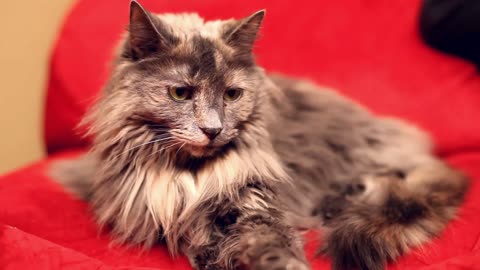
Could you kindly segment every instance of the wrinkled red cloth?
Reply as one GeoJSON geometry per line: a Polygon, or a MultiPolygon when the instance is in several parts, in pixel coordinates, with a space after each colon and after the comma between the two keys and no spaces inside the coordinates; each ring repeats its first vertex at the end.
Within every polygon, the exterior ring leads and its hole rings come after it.
{"type": "MultiPolygon", "coordinates": [[[[0,178],[0,269],[16,270],[21,269],[51,270],[62,269],[191,269],[185,258],[171,259],[164,247],[157,247],[150,251],[142,253],[140,249],[111,245],[108,233],[100,233],[93,221],[86,204],[66,194],[60,186],[48,179],[46,172],[49,163],[60,156],[75,156],[80,152],[64,152],[0,178]]],[[[439,238],[399,259],[397,263],[388,267],[396,270],[407,269],[444,270],[451,269],[480,269],[480,214],[480,198],[477,194],[480,190],[480,183],[475,180],[480,179],[480,153],[465,153],[450,156],[447,161],[466,172],[473,178],[471,190],[457,220],[451,222],[439,238]]],[[[318,243],[316,234],[306,234],[306,250],[314,269],[331,269],[328,258],[313,256],[318,243]]]]}
{"type": "MultiPolygon", "coordinates": [[[[321,84],[336,88],[376,112],[408,119],[430,132],[437,144],[437,152],[451,164],[465,171],[472,178],[472,187],[457,219],[451,223],[439,238],[399,259],[397,263],[390,265],[388,269],[480,269],[480,195],[480,147],[480,78],[471,64],[436,52],[422,43],[417,30],[417,22],[420,0],[349,0],[337,1],[319,0],[297,1],[279,0],[235,1],[213,0],[145,0],[141,3],[148,9],[157,12],[175,12],[194,11],[209,19],[247,16],[257,10],[266,8],[267,12],[261,37],[256,46],[258,62],[268,70],[309,78],[321,84]]],[[[74,128],[105,82],[108,75],[108,64],[114,47],[128,21],[128,1],[108,0],[80,0],[66,17],[52,54],[45,115],[45,144],[51,155],[46,159],[0,177],[0,269],[190,269],[185,258],[171,259],[162,246],[143,253],[138,249],[111,245],[108,232],[99,233],[85,203],[71,197],[46,176],[46,167],[57,157],[78,155],[81,151],[71,150],[88,144],[74,128]]],[[[314,269],[329,269],[330,265],[328,258],[313,256],[317,242],[315,234],[306,234],[307,250],[314,269]]]]}

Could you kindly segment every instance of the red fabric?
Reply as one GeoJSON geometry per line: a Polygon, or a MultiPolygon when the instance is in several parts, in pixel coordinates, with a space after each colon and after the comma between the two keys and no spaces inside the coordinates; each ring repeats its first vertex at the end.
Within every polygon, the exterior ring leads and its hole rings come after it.
{"type": "MultiPolygon", "coordinates": [[[[480,78],[470,64],[435,52],[422,43],[417,32],[417,15],[421,0],[346,0],[340,1],[322,0],[300,1],[278,0],[236,1],[214,0],[142,0],[143,6],[156,12],[196,11],[208,19],[245,16],[259,9],[268,8],[262,36],[256,47],[259,62],[269,71],[277,71],[309,78],[337,89],[363,103],[374,111],[409,119],[429,131],[437,143],[439,153],[454,165],[466,171],[472,178],[472,188],[457,220],[451,223],[439,239],[402,258],[388,269],[480,269],[480,196],[474,196],[480,192],[480,127],[477,123],[480,110],[480,78]]],[[[45,120],[45,143],[50,153],[62,152],[0,178],[0,269],[190,269],[184,257],[173,261],[162,247],[142,254],[139,250],[109,245],[110,241],[107,233],[99,234],[84,203],[69,197],[64,191],[45,176],[45,167],[58,155],[77,155],[64,151],[85,144],[74,127],[108,77],[108,63],[113,49],[128,19],[128,1],[108,0],[80,0],[67,17],[52,54],[45,120]]],[[[329,269],[328,258],[317,258],[311,262],[315,269],[329,269]]],[[[311,259],[316,242],[308,240],[307,249],[311,259]]],[[[306,240],[316,238],[310,234],[306,240]]]]}
{"type": "MultiPolygon", "coordinates": [[[[48,164],[59,156],[54,156],[0,178],[0,269],[34,269],[39,270],[76,269],[190,269],[186,258],[171,259],[164,248],[157,247],[143,254],[139,249],[111,245],[108,233],[99,233],[88,211],[86,203],[75,199],[65,193],[60,186],[53,182],[45,175],[48,164]]],[[[389,270],[414,269],[432,270],[453,269],[480,269],[480,214],[480,197],[476,194],[480,193],[480,154],[465,153],[451,156],[448,160],[451,164],[465,170],[473,179],[472,189],[468,194],[466,202],[460,211],[458,219],[450,223],[442,235],[431,243],[403,257],[394,265],[389,266],[389,270]]],[[[329,269],[330,265],[328,258],[313,256],[317,243],[315,234],[308,234],[306,249],[314,270],[329,269]]],[[[72,152],[61,154],[71,156],[78,153],[72,152]]]]}

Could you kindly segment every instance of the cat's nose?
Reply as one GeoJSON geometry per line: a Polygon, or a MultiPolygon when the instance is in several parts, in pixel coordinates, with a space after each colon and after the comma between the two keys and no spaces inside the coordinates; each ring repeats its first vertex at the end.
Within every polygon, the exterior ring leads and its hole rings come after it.
{"type": "Polygon", "coordinates": [[[220,132],[221,132],[223,128],[200,128],[205,135],[211,140],[212,140],[216,137],[217,137],[220,132]]]}

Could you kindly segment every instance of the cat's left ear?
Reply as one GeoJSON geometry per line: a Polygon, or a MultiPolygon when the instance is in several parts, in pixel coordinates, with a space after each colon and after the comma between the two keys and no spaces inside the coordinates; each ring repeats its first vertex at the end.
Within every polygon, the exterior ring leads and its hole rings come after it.
{"type": "Polygon", "coordinates": [[[244,50],[251,51],[254,43],[257,38],[259,30],[265,15],[265,10],[261,10],[256,12],[250,16],[239,21],[236,25],[226,32],[225,37],[225,41],[228,45],[244,50]]]}

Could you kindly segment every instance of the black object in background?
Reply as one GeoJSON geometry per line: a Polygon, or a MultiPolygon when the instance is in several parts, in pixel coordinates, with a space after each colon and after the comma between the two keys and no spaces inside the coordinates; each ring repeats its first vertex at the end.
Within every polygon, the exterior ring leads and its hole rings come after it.
{"type": "Polygon", "coordinates": [[[423,38],[427,43],[433,47],[448,53],[453,54],[472,61],[480,68],[480,0],[424,0],[420,16],[420,31],[423,38]]]}

